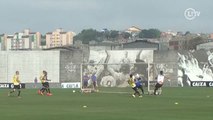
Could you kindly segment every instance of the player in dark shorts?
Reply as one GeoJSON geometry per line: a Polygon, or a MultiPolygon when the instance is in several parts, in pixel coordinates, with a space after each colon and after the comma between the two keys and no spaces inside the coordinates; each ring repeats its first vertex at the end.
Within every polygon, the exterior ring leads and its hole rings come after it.
{"type": "Polygon", "coordinates": [[[165,75],[164,77],[163,71],[160,71],[160,73],[157,77],[157,83],[156,83],[154,91],[154,95],[157,95],[156,91],[163,86],[165,75]]]}
{"type": "Polygon", "coordinates": [[[135,83],[137,88],[141,90],[142,94],[144,94],[143,84],[142,81],[142,77],[141,77],[137,74],[136,73],[135,83]]]}
{"type": "Polygon", "coordinates": [[[42,76],[41,74],[40,79],[42,84],[42,88],[37,92],[42,95],[43,95],[46,90],[47,96],[51,96],[52,95],[50,91],[49,84],[48,80],[49,81],[51,81],[47,79],[47,72],[45,71],[43,71],[42,76]]]}
{"type": "Polygon", "coordinates": [[[134,94],[131,96],[135,97],[137,94],[140,98],[141,97],[143,96],[138,92],[134,79],[132,74],[130,74],[130,76],[127,82],[128,82],[128,83],[132,88],[134,90],[134,94]]]}
{"type": "Polygon", "coordinates": [[[20,82],[19,75],[19,71],[16,71],[15,75],[13,77],[13,83],[14,87],[13,90],[8,93],[8,96],[10,96],[10,94],[16,92],[14,91],[18,90],[18,98],[22,98],[20,96],[21,91],[20,88],[20,82]]]}
{"type": "Polygon", "coordinates": [[[93,85],[94,90],[97,90],[97,78],[94,72],[91,77],[91,78],[93,85]]]}
{"type": "Polygon", "coordinates": [[[88,86],[88,82],[90,78],[88,75],[88,73],[84,73],[86,74],[83,76],[83,88],[87,88],[88,86]]]}

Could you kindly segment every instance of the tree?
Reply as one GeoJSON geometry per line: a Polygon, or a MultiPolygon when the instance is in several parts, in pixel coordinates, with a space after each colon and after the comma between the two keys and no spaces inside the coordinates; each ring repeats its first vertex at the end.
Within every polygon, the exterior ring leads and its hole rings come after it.
{"type": "Polygon", "coordinates": [[[119,31],[115,30],[109,30],[105,28],[105,30],[104,28],[101,32],[102,36],[101,34],[103,40],[109,40],[114,41],[119,35],[119,31]]]}
{"type": "Polygon", "coordinates": [[[111,40],[116,40],[114,39],[118,38],[119,34],[119,31],[113,30],[112,31],[111,29],[110,34],[109,36],[111,40]]]}
{"type": "Polygon", "coordinates": [[[148,32],[148,30],[144,29],[146,30],[142,30],[139,34],[139,38],[145,38],[145,37],[148,32]]]}
{"type": "Polygon", "coordinates": [[[185,36],[191,34],[190,31],[186,31],[185,35],[184,33],[185,36]]]}
{"type": "Polygon", "coordinates": [[[160,38],[161,32],[160,30],[156,29],[149,29],[147,30],[146,29],[142,30],[139,34],[139,38],[160,38]]]}
{"type": "Polygon", "coordinates": [[[188,41],[188,49],[196,49],[196,46],[200,44],[205,42],[203,38],[199,36],[198,37],[192,38],[192,39],[188,41]]]}
{"type": "Polygon", "coordinates": [[[74,41],[77,40],[81,40],[83,44],[89,44],[89,42],[93,40],[97,41],[101,40],[99,38],[101,37],[101,33],[93,29],[85,29],[80,32],[82,33],[80,33],[74,37],[74,41]]]}
{"type": "Polygon", "coordinates": [[[110,36],[110,31],[108,29],[104,28],[101,33],[102,34],[102,38],[103,40],[106,39],[108,40],[110,36]]]}
{"type": "Polygon", "coordinates": [[[126,32],[124,32],[123,31],[122,36],[124,39],[130,39],[128,38],[132,37],[130,33],[126,32]]]}

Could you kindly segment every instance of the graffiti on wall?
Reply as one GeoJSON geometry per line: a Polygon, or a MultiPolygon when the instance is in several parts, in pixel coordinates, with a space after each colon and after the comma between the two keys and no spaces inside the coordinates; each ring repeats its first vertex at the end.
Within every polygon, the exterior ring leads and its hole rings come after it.
{"type": "MultiPolygon", "coordinates": [[[[120,87],[124,87],[128,86],[127,81],[126,83],[127,78],[128,80],[129,74],[138,74],[142,76],[147,80],[148,79],[148,75],[147,68],[148,67],[147,63],[149,62],[153,62],[153,50],[118,50],[114,51],[108,50],[92,50],[91,49],[88,63],[91,63],[89,64],[84,66],[83,69],[83,75],[92,76],[93,73],[97,77],[97,81],[98,85],[108,87],[116,87],[114,86],[120,87]]],[[[84,76],[84,78],[90,78],[85,76],[84,76]]]]}
{"type": "Polygon", "coordinates": [[[77,71],[78,67],[78,65],[76,64],[74,64],[72,62],[68,63],[65,67],[66,71],[70,73],[75,73],[77,71]]]}
{"type": "Polygon", "coordinates": [[[209,81],[213,81],[213,72],[212,74],[213,66],[213,54],[211,51],[207,51],[201,50],[203,51],[190,51],[186,53],[178,53],[178,81],[181,86],[195,86],[193,85],[200,86],[204,85],[209,86],[205,83],[209,81]]]}

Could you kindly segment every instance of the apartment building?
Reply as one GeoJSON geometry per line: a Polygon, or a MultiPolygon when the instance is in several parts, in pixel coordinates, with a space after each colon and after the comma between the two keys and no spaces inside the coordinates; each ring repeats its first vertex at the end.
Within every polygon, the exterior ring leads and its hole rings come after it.
{"type": "Polygon", "coordinates": [[[73,32],[64,32],[63,29],[56,29],[55,31],[47,33],[46,36],[46,48],[57,47],[68,45],[73,45],[73,38],[75,35],[75,33],[73,32]]]}
{"type": "Polygon", "coordinates": [[[212,32],[209,36],[210,39],[213,39],[213,34],[212,32]]]}
{"type": "Polygon", "coordinates": [[[12,49],[12,43],[13,35],[6,35],[6,39],[5,42],[6,40],[5,44],[6,48],[5,46],[5,50],[7,50],[7,51],[12,49]]]}
{"type": "Polygon", "coordinates": [[[38,32],[31,32],[30,29],[26,29],[22,32],[18,32],[13,35],[6,35],[6,39],[4,44],[6,45],[5,50],[22,50],[26,49],[30,50],[34,49],[38,49],[40,48],[41,40],[41,34],[38,32]]]}
{"type": "Polygon", "coordinates": [[[41,33],[39,32],[30,32],[29,35],[29,39],[31,42],[31,49],[39,49],[41,45],[41,33]]]}
{"type": "Polygon", "coordinates": [[[6,39],[6,35],[5,34],[1,34],[0,37],[0,45],[1,43],[0,47],[0,51],[2,51],[6,49],[6,45],[5,47],[6,43],[5,45],[6,39]]]}

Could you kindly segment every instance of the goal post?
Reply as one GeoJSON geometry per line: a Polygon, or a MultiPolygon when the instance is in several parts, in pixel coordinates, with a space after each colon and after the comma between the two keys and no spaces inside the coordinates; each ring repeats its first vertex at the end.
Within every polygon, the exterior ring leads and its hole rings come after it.
{"type": "MultiPolygon", "coordinates": [[[[130,74],[136,75],[137,74],[142,78],[143,88],[144,88],[144,92],[148,94],[153,94],[156,82],[157,82],[156,78],[159,73],[161,70],[163,71],[165,76],[170,78],[169,79],[171,80],[165,80],[163,85],[169,87],[173,86],[177,86],[177,68],[176,64],[172,63],[147,63],[141,62],[143,63],[120,63],[100,64],[88,63],[81,64],[81,88],[82,92],[98,92],[96,91],[105,92],[110,92],[114,93],[118,92],[119,93],[132,92],[127,82],[128,79],[130,74]],[[94,83],[94,77],[96,81],[94,83]]],[[[158,92],[158,94],[162,92],[161,88],[158,92]]]]}
{"type": "Polygon", "coordinates": [[[148,73],[147,88],[147,93],[149,94],[153,94],[154,92],[154,90],[156,82],[155,75],[156,77],[156,69],[155,64],[151,63],[149,63],[148,66],[148,73]]]}

